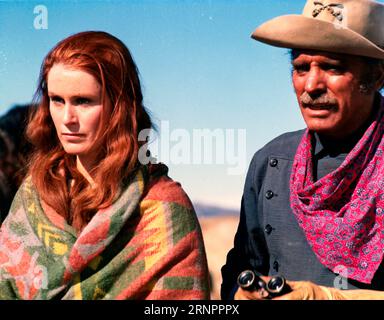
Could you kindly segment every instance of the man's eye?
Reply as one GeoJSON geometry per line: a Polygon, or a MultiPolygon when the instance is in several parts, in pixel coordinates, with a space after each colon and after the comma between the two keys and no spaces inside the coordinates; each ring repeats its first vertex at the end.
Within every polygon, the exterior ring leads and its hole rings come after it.
{"type": "Polygon", "coordinates": [[[328,65],[323,68],[327,71],[330,71],[336,73],[341,73],[345,71],[345,68],[341,66],[335,65],[328,65]]]}
{"type": "Polygon", "coordinates": [[[300,74],[301,73],[308,72],[309,70],[309,66],[305,65],[294,65],[293,67],[293,71],[300,74]]]}
{"type": "Polygon", "coordinates": [[[346,70],[342,67],[338,66],[332,66],[334,67],[329,67],[328,70],[329,71],[336,73],[342,73],[346,70]]]}

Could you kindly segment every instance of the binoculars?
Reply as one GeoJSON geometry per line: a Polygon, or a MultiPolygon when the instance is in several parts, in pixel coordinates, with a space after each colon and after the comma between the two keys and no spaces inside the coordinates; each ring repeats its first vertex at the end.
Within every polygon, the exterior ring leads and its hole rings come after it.
{"type": "Polygon", "coordinates": [[[271,298],[282,295],[289,292],[290,290],[289,286],[287,285],[284,277],[280,276],[274,276],[267,282],[261,279],[261,274],[256,271],[250,270],[246,270],[241,272],[237,279],[238,285],[243,289],[249,291],[258,291],[262,289],[266,290],[269,294],[269,298],[271,298]]]}

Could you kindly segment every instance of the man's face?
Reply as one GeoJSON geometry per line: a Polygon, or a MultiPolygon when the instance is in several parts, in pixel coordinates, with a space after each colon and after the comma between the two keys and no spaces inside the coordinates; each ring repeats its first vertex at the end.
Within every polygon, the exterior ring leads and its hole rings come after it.
{"type": "Polygon", "coordinates": [[[360,90],[361,81],[366,72],[366,65],[361,57],[354,56],[312,51],[298,51],[292,62],[293,66],[292,80],[301,111],[304,119],[309,129],[329,137],[337,139],[341,139],[349,135],[361,127],[368,118],[372,111],[374,96],[374,89],[367,93],[360,90]]]}

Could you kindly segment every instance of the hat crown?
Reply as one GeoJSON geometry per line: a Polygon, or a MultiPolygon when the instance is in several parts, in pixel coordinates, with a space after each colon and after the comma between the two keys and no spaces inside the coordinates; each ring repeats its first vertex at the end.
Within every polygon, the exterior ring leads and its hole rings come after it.
{"type": "Polygon", "coordinates": [[[384,48],[384,5],[375,1],[367,0],[308,0],[303,11],[303,16],[334,24],[336,29],[347,28],[359,34],[372,42],[378,46],[384,48]]]}
{"type": "Polygon", "coordinates": [[[277,17],[270,20],[262,24],[252,33],[252,37],[257,40],[274,46],[298,49],[314,50],[361,56],[384,60],[384,7],[383,0],[380,2],[372,0],[307,0],[302,14],[290,14],[277,17]]]}

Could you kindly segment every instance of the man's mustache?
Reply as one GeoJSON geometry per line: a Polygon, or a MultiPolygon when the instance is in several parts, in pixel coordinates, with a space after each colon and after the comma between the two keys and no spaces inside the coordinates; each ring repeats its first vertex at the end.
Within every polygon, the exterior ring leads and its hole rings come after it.
{"type": "Polygon", "coordinates": [[[320,96],[313,98],[306,92],[304,92],[300,97],[299,99],[302,104],[307,105],[334,105],[338,103],[337,99],[333,97],[329,96],[329,94],[325,93],[320,96]]]}

